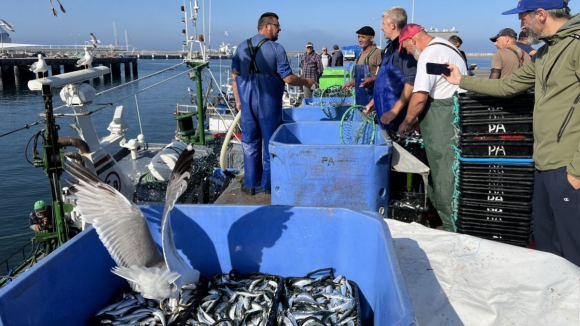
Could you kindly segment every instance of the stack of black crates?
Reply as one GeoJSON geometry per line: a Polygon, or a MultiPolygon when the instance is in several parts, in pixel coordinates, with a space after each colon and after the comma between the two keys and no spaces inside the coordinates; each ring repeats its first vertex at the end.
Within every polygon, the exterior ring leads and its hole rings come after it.
{"type": "Polygon", "coordinates": [[[533,116],[534,94],[524,94],[510,99],[502,99],[471,93],[459,95],[459,145],[460,151],[458,181],[456,185],[459,194],[458,198],[456,228],[458,232],[520,246],[528,245],[532,230],[532,206],[534,181],[533,144],[533,116]]]}

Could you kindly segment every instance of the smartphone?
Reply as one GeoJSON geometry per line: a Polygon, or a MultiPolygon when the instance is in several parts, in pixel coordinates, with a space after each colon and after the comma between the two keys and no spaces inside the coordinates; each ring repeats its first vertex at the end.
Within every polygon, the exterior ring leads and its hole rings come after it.
{"type": "Polygon", "coordinates": [[[442,74],[448,76],[450,75],[450,71],[447,64],[431,63],[427,62],[429,63],[426,63],[426,68],[427,74],[437,75],[441,75],[442,74]]]}

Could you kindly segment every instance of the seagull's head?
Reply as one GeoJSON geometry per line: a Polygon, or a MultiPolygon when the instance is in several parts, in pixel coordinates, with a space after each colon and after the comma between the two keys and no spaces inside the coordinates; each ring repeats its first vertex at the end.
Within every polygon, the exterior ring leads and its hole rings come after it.
{"type": "Polygon", "coordinates": [[[38,54],[38,58],[41,59],[42,59],[42,54],[38,54]]]}

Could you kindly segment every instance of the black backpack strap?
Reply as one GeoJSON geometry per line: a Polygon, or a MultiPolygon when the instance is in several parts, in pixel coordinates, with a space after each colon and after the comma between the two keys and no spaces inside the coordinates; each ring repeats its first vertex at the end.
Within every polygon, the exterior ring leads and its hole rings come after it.
{"type": "Polygon", "coordinates": [[[250,38],[248,39],[247,40],[247,45],[251,56],[250,71],[249,73],[251,74],[255,73],[259,73],[259,69],[256,62],[256,56],[258,51],[262,45],[263,44],[270,39],[266,38],[262,39],[255,48],[252,45],[251,38],[250,38]]]}
{"type": "Polygon", "coordinates": [[[518,59],[519,63],[519,67],[521,67],[523,65],[524,61],[524,52],[522,49],[522,53],[521,58],[518,54],[517,51],[512,48],[508,47],[507,49],[511,50],[516,56],[518,59]]]}

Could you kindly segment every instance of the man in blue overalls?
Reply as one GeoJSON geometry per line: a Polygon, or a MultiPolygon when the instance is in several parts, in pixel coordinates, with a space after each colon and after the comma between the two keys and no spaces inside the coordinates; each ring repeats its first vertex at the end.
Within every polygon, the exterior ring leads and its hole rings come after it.
{"type": "Polygon", "coordinates": [[[258,34],[240,43],[232,59],[232,83],[237,109],[241,111],[242,145],[244,156],[244,192],[250,195],[254,195],[257,188],[262,187],[268,195],[271,189],[270,158],[268,147],[269,141],[274,132],[282,123],[282,99],[284,91],[285,83],[295,86],[304,86],[311,87],[317,84],[311,79],[299,77],[293,74],[285,50],[281,44],[275,42],[281,29],[278,17],[275,13],[267,12],[262,15],[258,22],[258,34]]]}
{"type": "Polygon", "coordinates": [[[410,54],[405,51],[399,53],[399,37],[401,30],[407,23],[407,15],[404,8],[396,6],[389,9],[383,13],[382,18],[383,23],[382,27],[385,37],[391,41],[383,51],[383,57],[382,62],[375,80],[373,98],[367,106],[366,114],[375,109],[380,120],[379,125],[384,129],[389,129],[397,133],[399,125],[406,116],[407,105],[412,94],[415,79],[417,63],[416,59],[410,54]]]}

